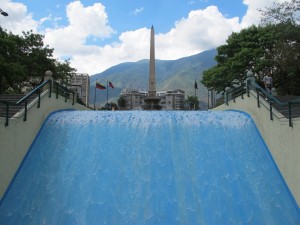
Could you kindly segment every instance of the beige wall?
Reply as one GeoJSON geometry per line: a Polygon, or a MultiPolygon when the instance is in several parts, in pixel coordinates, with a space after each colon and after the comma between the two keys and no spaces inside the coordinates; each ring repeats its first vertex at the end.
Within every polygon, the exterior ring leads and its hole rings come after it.
{"type": "Polygon", "coordinates": [[[72,100],[68,100],[66,103],[64,98],[60,96],[57,100],[54,93],[50,99],[48,96],[48,90],[43,93],[41,103],[41,107],[37,109],[37,101],[30,104],[28,108],[27,121],[23,122],[23,115],[18,119],[9,119],[9,126],[5,127],[5,118],[0,118],[0,188],[0,199],[1,199],[12,179],[15,173],[19,167],[30,146],[32,142],[36,136],[40,128],[44,121],[50,113],[62,109],[81,109],[83,110],[88,109],[78,104],[72,105],[72,100]]]}
{"type": "MultiPolygon", "coordinates": [[[[260,132],[284,178],[296,200],[300,207],[300,165],[299,161],[300,157],[300,118],[293,119],[293,127],[289,127],[288,119],[283,118],[279,119],[275,116],[273,116],[273,120],[270,120],[270,115],[267,102],[263,100],[259,107],[257,107],[257,101],[255,96],[252,94],[248,98],[246,94],[243,99],[239,96],[235,102],[229,101],[228,105],[223,104],[213,110],[226,110],[231,109],[243,111],[250,114],[260,132]]],[[[282,117],[282,115],[275,111],[274,113],[280,117],[282,117]]]]}

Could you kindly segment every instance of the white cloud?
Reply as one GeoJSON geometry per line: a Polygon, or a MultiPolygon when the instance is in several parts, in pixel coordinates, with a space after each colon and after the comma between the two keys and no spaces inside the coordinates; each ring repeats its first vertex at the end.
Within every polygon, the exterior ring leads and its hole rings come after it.
{"type": "Polygon", "coordinates": [[[82,33],[82,35],[92,35],[99,38],[104,38],[109,37],[113,33],[113,29],[108,25],[108,17],[105,11],[105,7],[100,3],[96,3],[92,6],[84,8],[83,4],[79,1],[71,2],[67,7],[67,16],[69,20],[70,27],[74,27],[77,31],[82,33]]]}
{"type": "Polygon", "coordinates": [[[145,8],[141,7],[136,9],[133,11],[133,14],[136,15],[142,12],[144,9],[145,8]]]}
{"type": "Polygon", "coordinates": [[[80,1],[70,2],[66,10],[69,22],[69,26],[52,29],[47,29],[45,32],[45,43],[54,48],[56,57],[67,57],[71,58],[71,65],[76,68],[81,72],[95,73],[100,69],[97,65],[97,59],[99,62],[99,55],[101,55],[101,48],[96,46],[90,46],[86,45],[86,39],[90,37],[102,39],[110,37],[115,32],[108,24],[108,17],[105,11],[105,7],[100,3],[96,3],[92,6],[84,7],[80,1]]]}
{"type": "Polygon", "coordinates": [[[0,21],[1,27],[12,32],[16,34],[22,34],[22,31],[27,31],[32,30],[33,32],[37,32],[39,23],[32,18],[32,14],[28,13],[27,11],[27,7],[23,4],[22,3],[10,2],[10,0],[0,0],[2,10],[3,10],[9,14],[9,16],[7,17],[0,16],[0,21]]]}
{"type": "Polygon", "coordinates": [[[51,15],[47,16],[49,17],[45,17],[40,20],[40,25],[47,21],[50,21],[51,19],[51,15]]]}
{"type": "Polygon", "coordinates": [[[56,29],[47,29],[45,33],[45,43],[54,48],[56,57],[71,58],[71,65],[79,70],[79,72],[86,72],[92,74],[99,72],[116,64],[126,61],[136,61],[148,57],[148,51],[144,48],[149,46],[149,31],[145,28],[133,31],[128,31],[120,34],[119,41],[102,47],[93,45],[86,45],[86,39],[91,36],[98,38],[106,38],[115,32],[108,24],[108,19],[105,11],[105,7],[99,3],[93,5],[85,8],[79,1],[70,3],[67,7],[67,14],[69,22],[68,26],[56,29]]]}
{"type": "Polygon", "coordinates": [[[286,1],[287,2],[291,2],[292,0],[249,0],[243,0],[243,5],[244,3],[247,7],[247,11],[245,15],[242,19],[242,23],[241,24],[243,28],[249,27],[250,26],[254,24],[254,25],[258,25],[260,23],[261,19],[261,15],[258,9],[264,9],[267,7],[274,6],[272,5],[276,2],[281,3],[286,1]]]}
{"type": "Polygon", "coordinates": [[[105,7],[101,4],[97,3],[91,6],[85,8],[80,1],[76,1],[71,3],[67,6],[67,16],[69,21],[69,25],[65,27],[53,29],[47,29],[45,33],[45,43],[55,48],[56,54],[61,55],[69,55],[85,53],[89,46],[85,46],[86,39],[91,36],[97,38],[106,38],[110,36],[114,31],[108,24],[107,15],[105,11],[105,7]]]}
{"type": "Polygon", "coordinates": [[[143,28],[135,31],[130,31],[122,33],[119,38],[119,42],[104,46],[104,47],[93,46],[85,47],[85,54],[74,54],[72,60],[73,65],[76,65],[81,70],[78,72],[87,72],[90,74],[94,74],[102,71],[112,66],[123,62],[136,61],[150,57],[149,56],[150,30],[143,28]]]}
{"type": "Polygon", "coordinates": [[[157,57],[163,59],[175,59],[181,57],[198,53],[202,51],[217,47],[218,46],[225,43],[228,36],[234,31],[240,30],[240,25],[237,17],[229,19],[225,18],[218,10],[217,6],[210,6],[203,10],[195,10],[190,12],[187,18],[184,18],[176,22],[175,27],[169,32],[165,34],[159,34],[157,38],[157,57]]]}
{"type": "MultiPolygon", "coordinates": [[[[202,10],[191,11],[187,18],[183,18],[175,23],[175,27],[165,34],[156,34],[156,58],[165,59],[174,59],[198,53],[205,50],[217,47],[219,45],[224,43],[228,36],[233,31],[237,31],[241,28],[237,18],[226,19],[214,5],[202,10]]],[[[52,36],[60,42],[55,47],[56,50],[63,49],[69,49],[68,55],[72,55],[71,65],[80,68],[80,72],[86,72],[93,74],[104,70],[119,63],[127,61],[137,61],[149,57],[150,28],[143,28],[133,31],[128,31],[120,34],[118,42],[103,47],[95,46],[86,46],[82,44],[83,40],[78,36],[71,37],[71,40],[61,40],[64,38],[60,34],[66,34],[68,29],[64,28],[63,31],[55,30],[52,36]]],[[[75,31],[70,30],[68,36],[75,31]]],[[[67,28],[71,29],[71,25],[67,28]]]]}

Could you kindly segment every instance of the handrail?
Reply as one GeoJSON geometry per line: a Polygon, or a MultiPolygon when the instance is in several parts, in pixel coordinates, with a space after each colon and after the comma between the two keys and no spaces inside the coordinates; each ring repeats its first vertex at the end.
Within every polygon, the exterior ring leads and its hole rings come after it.
{"type": "Polygon", "coordinates": [[[60,84],[56,82],[54,83],[55,85],[54,91],[56,94],[56,99],[58,98],[59,94],[65,97],[65,102],[67,102],[67,100],[69,97],[70,93],[74,94],[73,95],[72,104],[73,106],[75,102],[75,94],[76,94],[75,92],[60,84]]]}
{"type": "Polygon", "coordinates": [[[42,88],[47,84],[49,83],[50,87],[49,97],[51,97],[52,85],[52,84],[51,80],[47,80],[45,81],[30,92],[16,103],[16,105],[19,105],[24,102],[30,97],[34,94],[38,92],[40,92],[41,88],[42,88]]]}
{"type": "Polygon", "coordinates": [[[40,97],[41,99],[40,93],[43,87],[49,83],[50,87],[49,95],[49,99],[51,96],[52,88],[52,84],[51,80],[47,80],[45,81],[34,89],[29,93],[17,102],[16,105],[19,105],[25,102],[25,109],[24,114],[23,121],[26,121],[27,119],[27,113],[28,99],[34,94],[38,93],[38,106],[36,107],[40,108],[40,97]]]}
{"type": "Polygon", "coordinates": [[[267,99],[272,101],[281,106],[285,106],[288,104],[285,102],[281,102],[263,88],[256,83],[250,82],[248,82],[247,87],[247,89],[251,88],[253,90],[257,90],[255,91],[262,93],[267,99]]]}
{"type": "Polygon", "coordinates": [[[257,107],[260,107],[261,99],[261,98],[265,98],[269,104],[270,118],[270,120],[273,120],[273,110],[274,104],[278,105],[280,107],[284,107],[288,106],[288,114],[289,126],[291,127],[293,126],[292,121],[293,115],[292,113],[293,109],[293,105],[299,104],[300,106],[300,98],[298,99],[290,100],[286,102],[282,102],[280,101],[271,94],[269,93],[263,88],[256,83],[254,82],[250,82],[248,79],[246,87],[246,90],[241,88],[232,90],[225,93],[226,97],[226,105],[228,105],[229,94],[231,94],[232,95],[231,100],[232,98],[235,103],[235,98],[241,95],[243,99],[243,95],[246,91],[248,97],[250,97],[250,90],[252,90],[257,93],[256,94],[257,103],[257,107]]]}
{"type": "MultiPolygon", "coordinates": [[[[34,89],[21,99],[17,102],[15,103],[4,100],[0,100],[0,104],[1,103],[6,105],[5,127],[9,125],[9,110],[10,106],[18,106],[22,104],[23,103],[25,104],[24,109],[24,114],[23,121],[27,120],[28,103],[28,99],[34,94],[38,94],[38,101],[37,108],[40,108],[42,88],[48,84],[49,84],[49,93],[48,97],[50,98],[53,91],[55,92],[53,89],[52,84],[52,80],[46,80],[41,84],[34,89]]],[[[62,95],[66,96],[65,97],[65,102],[67,102],[67,98],[69,97],[71,92],[73,94],[73,98],[72,105],[76,104],[75,103],[75,97],[76,93],[73,91],[63,86],[56,82],[53,83],[56,85],[56,98],[58,98],[59,90],[63,90],[62,95]]]]}
{"type": "MultiPolygon", "coordinates": [[[[300,106],[300,98],[298,99],[290,100],[286,102],[282,102],[280,101],[272,95],[267,92],[261,87],[258,84],[254,83],[249,83],[249,85],[248,86],[253,89],[254,87],[257,92],[259,97],[259,92],[263,93],[270,105],[270,118],[271,120],[273,115],[272,110],[272,104],[276,103],[279,107],[283,107],[288,106],[288,114],[289,126],[292,127],[293,127],[292,121],[293,115],[293,113],[292,113],[295,108],[293,108],[293,106],[299,104],[300,106]]],[[[259,98],[258,101],[259,103],[259,98]]]]}
{"type": "Polygon", "coordinates": [[[225,91],[226,95],[225,101],[226,105],[228,105],[229,95],[230,94],[231,94],[231,98],[229,98],[233,100],[234,103],[235,101],[235,99],[240,96],[241,96],[242,100],[244,97],[245,92],[246,94],[246,90],[245,85],[242,84],[242,85],[238,87],[233,89],[233,90],[226,92],[225,91]]]}

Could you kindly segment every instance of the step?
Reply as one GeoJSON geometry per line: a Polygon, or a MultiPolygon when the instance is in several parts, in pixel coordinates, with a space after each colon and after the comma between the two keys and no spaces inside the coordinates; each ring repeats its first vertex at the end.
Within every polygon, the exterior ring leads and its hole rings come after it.
{"type": "MultiPolygon", "coordinates": [[[[24,97],[26,95],[13,94],[15,95],[0,95],[0,100],[4,100],[14,104],[16,103],[24,97]]],[[[25,103],[23,101],[23,103],[17,106],[13,105],[10,105],[9,108],[9,118],[13,117],[14,115],[20,111],[25,107],[25,103]]],[[[6,105],[2,103],[0,103],[0,117],[6,117],[6,105]]],[[[27,104],[28,104],[32,101],[37,97],[37,94],[34,94],[28,99],[27,104]]]]}

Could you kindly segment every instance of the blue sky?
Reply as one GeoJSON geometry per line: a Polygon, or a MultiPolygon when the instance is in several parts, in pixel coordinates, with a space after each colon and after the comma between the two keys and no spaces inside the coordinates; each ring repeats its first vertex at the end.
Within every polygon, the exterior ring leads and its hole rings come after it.
{"type": "Polygon", "coordinates": [[[88,0],[84,1],[58,0],[0,0],[0,8],[10,14],[6,17],[0,16],[0,24],[3,28],[16,34],[30,30],[45,35],[44,43],[55,49],[54,52],[55,58],[70,59],[72,67],[76,68],[78,72],[93,74],[101,72],[114,65],[124,62],[138,61],[149,57],[150,28],[153,24],[155,29],[156,59],[175,59],[199,53],[206,50],[214,48],[224,43],[229,35],[253,24],[259,24],[260,16],[257,9],[271,6],[274,1],[282,3],[282,0],[165,0],[88,0]]]}

